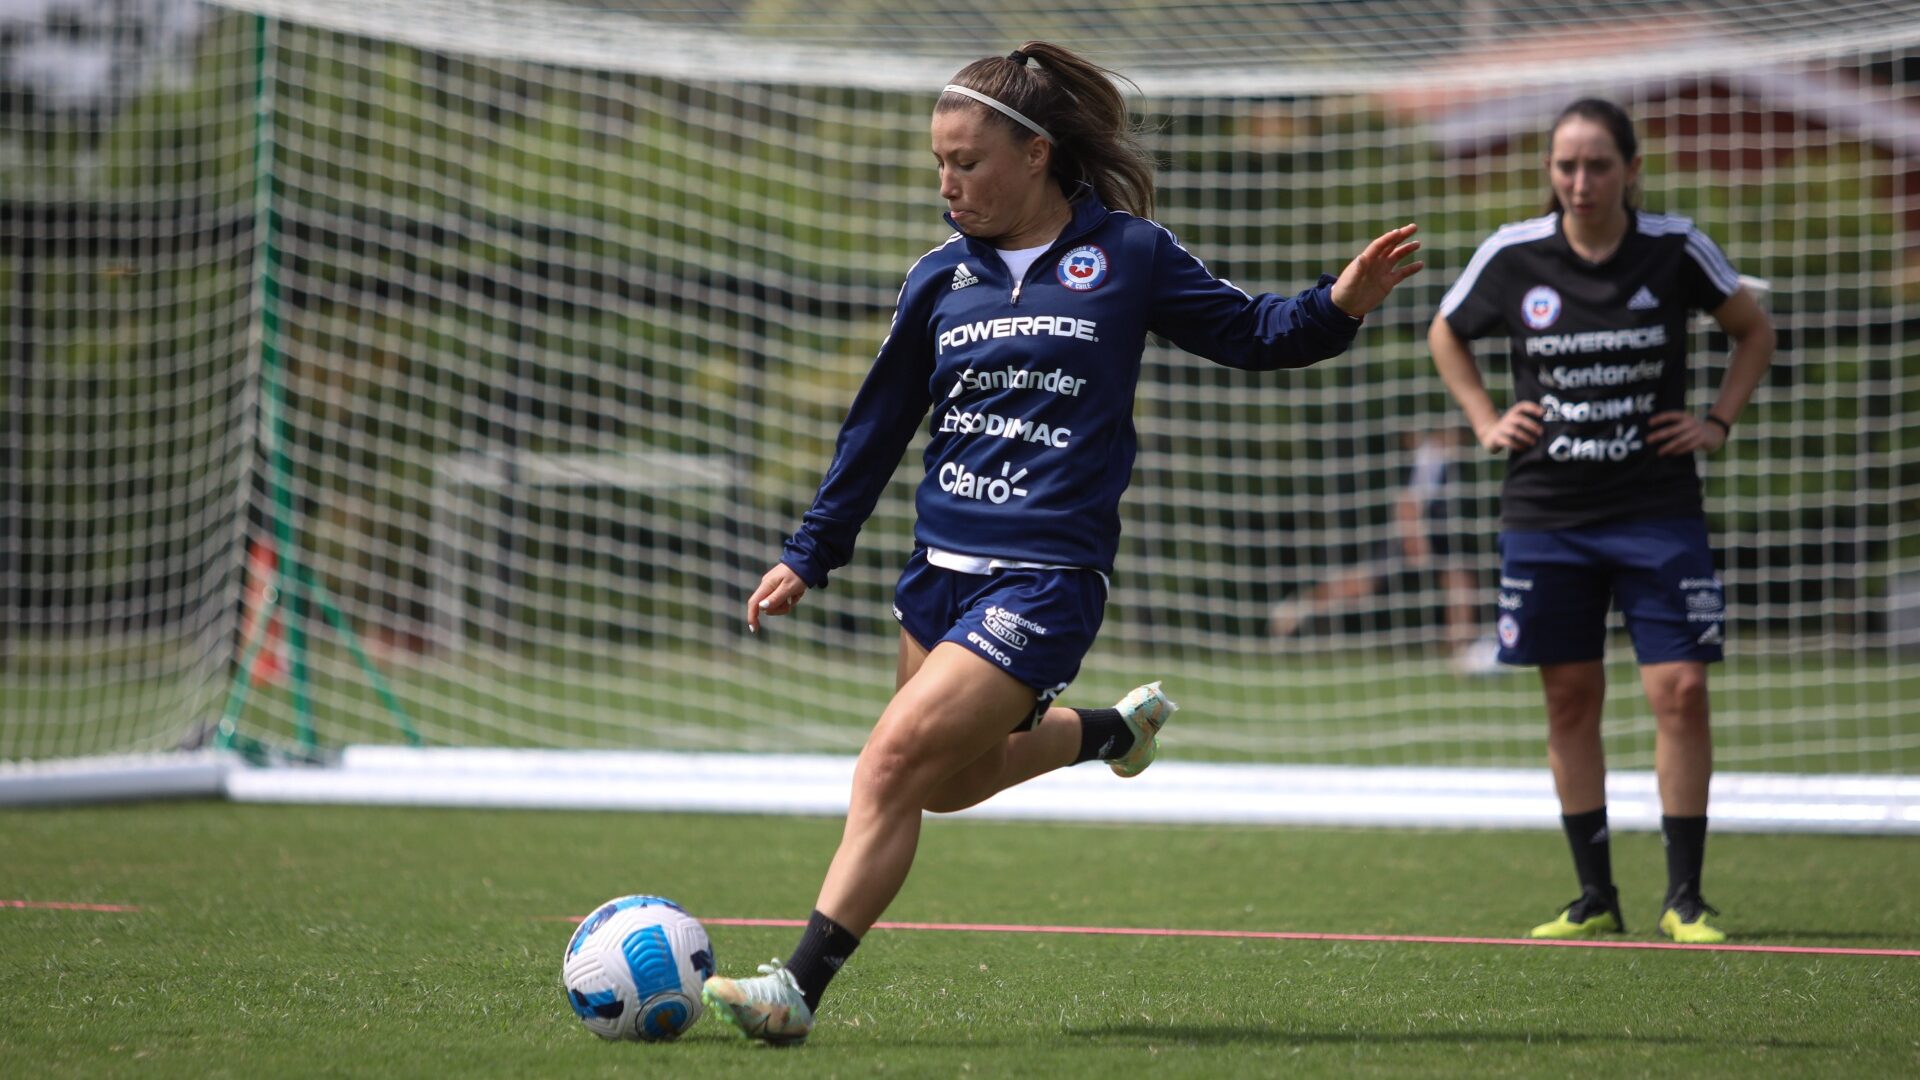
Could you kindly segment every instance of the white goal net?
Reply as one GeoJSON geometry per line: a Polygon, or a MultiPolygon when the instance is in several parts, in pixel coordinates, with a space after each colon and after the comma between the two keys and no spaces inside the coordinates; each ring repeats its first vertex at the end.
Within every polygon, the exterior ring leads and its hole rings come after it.
{"type": "MultiPolygon", "coordinates": [[[[1777,362],[1725,451],[1702,464],[1731,607],[1729,661],[1715,671],[1716,758],[1724,770],[1920,774],[1920,167],[1920,10],[1905,2],[1297,3],[929,4],[821,0],[430,2],[41,3],[0,3],[0,304],[0,761],[170,747],[214,731],[280,744],[853,751],[892,687],[891,585],[909,547],[918,442],[834,585],[756,638],[744,632],[744,599],[806,507],[911,260],[945,237],[925,130],[935,91],[959,65],[1034,37],[1059,40],[1134,78],[1162,172],[1158,217],[1218,273],[1253,289],[1296,292],[1391,224],[1420,222],[1430,268],[1369,319],[1351,353],[1302,372],[1246,375],[1150,345],[1137,418],[1141,441],[1107,627],[1068,703],[1105,704],[1145,677],[1162,677],[1187,710],[1168,745],[1197,761],[1535,766],[1544,724],[1532,675],[1481,671],[1492,600],[1499,464],[1467,445],[1423,345],[1439,297],[1487,233],[1543,204],[1542,129],[1575,96],[1618,99],[1639,122],[1648,208],[1694,218],[1763,289],[1781,336],[1777,362]],[[1435,558],[1408,558],[1396,509],[1412,479],[1444,465],[1451,520],[1435,558]]],[[[1618,636],[1606,735],[1617,767],[1650,767],[1653,724],[1618,636]]],[[[1696,404],[1711,400],[1727,344],[1703,322],[1693,343],[1696,404]]],[[[1508,386],[1496,349],[1480,350],[1498,401],[1508,386]]]]}

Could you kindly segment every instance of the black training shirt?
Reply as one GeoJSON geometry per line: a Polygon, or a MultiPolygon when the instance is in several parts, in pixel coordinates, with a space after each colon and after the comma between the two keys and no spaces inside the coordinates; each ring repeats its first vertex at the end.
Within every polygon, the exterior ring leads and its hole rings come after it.
{"type": "Polygon", "coordinates": [[[1697,517],[1703,513],[1700,484],[1692,455],[1662,457],[1646,441],[1650,416],[1687,407],[1686,334],[1692,311],[1716,311],[1739,287],[1738,275],[1721,250],[1686,218],[1632,211],[1627,232],[1615,253],[1596,265],[1575,254],[1561,230],[1559,213],[1504,226],[1483,244],[1443,299],[1439,312],[1458,336],[1468,342],[1503,331],[1509,339],[1515,399],[1540,403],[1546,430],[1535,446],[1510,456],[1502,497],[1502,528],[1543,531],[1619,520],[1697,517]]]}

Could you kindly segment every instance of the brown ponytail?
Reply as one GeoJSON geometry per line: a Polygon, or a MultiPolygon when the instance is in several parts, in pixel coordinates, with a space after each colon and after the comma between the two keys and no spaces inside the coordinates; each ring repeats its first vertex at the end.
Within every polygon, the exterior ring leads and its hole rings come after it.
{"type": "MultiPolygon", "coordinates": [[[[1034,121],[1054,137],[1051,172],[1067,191],[1076,181],[1089,183],[1108,206],[1150,218],[1154,202],[1154,160],[1139,142],[1137,129],[1113,80],[1127,80],[1063,47],[1042,41],[1028,41],[1011,55],[983,58],[964,67],[949,81],[990,96],[1034,121]]],[[[1006,125],[1020,139],[1041,137],[1009,117],[958,94],[945,94],[936,105],[936,113],[971,107],[1006,125]]]]}

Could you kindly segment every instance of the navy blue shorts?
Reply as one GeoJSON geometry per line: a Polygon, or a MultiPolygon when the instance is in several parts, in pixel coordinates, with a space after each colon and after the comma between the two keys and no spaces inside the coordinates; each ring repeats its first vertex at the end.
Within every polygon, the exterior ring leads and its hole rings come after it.
{"type": "Polygon", "coordinates": [[[1497,623],[1501,663],[1535,665],[1603,659],[1608,609],[1616,605],[1623,614],[1640,664],[1680,661],[1717,662],[1723,658],[1725,603],[1704,520],[1691,518],[1602,524],[1554,531],[1503,531],[1498,539],[1502,561],[1497,623]]]}
{"type": "Polygon", "coordinates": [[[917,549],[903,572],[896,590],[894,613],[906,633],[927,650],[946,640],[972,651],[1036,691],[1035,710],[1012,730],[1019,731],[1031,728],[1076,675],[1102,624],[1107,584],[1096,571],[1007,569],[984,575],[962,573],[928,564],[924,549],[917,549]]]}

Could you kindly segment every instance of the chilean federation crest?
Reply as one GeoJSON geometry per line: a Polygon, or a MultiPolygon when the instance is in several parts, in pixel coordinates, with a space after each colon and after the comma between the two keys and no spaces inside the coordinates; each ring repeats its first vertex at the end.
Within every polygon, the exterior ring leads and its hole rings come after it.
{"type": "Polygon", "coordinates": [[[1068,251],[1061,259],[1057,268],[1057,276],[1062,286],[1075,291],[1090,291],[1103,284],[1108,272],[1108,261],[1105,253],[1099,246],[1083,245],[1068,251]]]}
{"type": "Polygon", "coordinates": [[[1549,286],[1542,285],[1531,288],[1523,297],[1522,308],[1523,319],[1532,330],[1544,330],[1552,326],[1557,320],[1562,310],[1562,300],[1558,292],[1549,286]]]}

